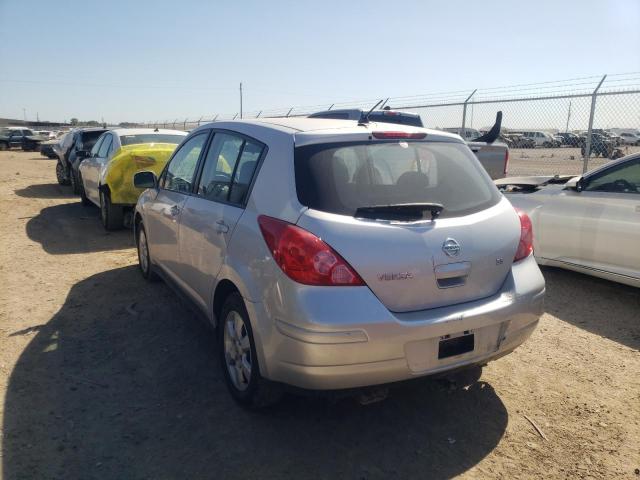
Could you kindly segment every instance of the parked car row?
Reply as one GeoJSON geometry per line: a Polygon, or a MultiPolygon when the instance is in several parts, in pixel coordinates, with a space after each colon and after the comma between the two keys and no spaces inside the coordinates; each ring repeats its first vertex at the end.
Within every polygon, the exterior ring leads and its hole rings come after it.
{"type": "Polygon", "coordinates": [[[58,147],[56,153],[58,159],[56,167],[57,182],[62,185],[70,185],[74,193],[79,195],[84,206],[94,204],[100,208],[102,223],[107,230],[114,230],[130,224],[131,213],[141,190],[136,190],[133,184],[133,177],[136,172],[142,169],[154,171],[159,174],[170,155],[187,133],[175,130],[107,128],[81,128],[68,133],[58,147]]]}
{"type": "Polygon", "coordinates": [[[79,167],[68,169],[69,181],[76,174],[82,203],[99,205],[103,224],[109,229],[126,225],[125,214],[130,211],[141,274],[149,280],[160,277],[183,293],[216,329],[223,378],[233,398],[243,405],[261,406],[275,401],[287,386],[316,390],[366,388],[367,398],[382,398],[387,383],[483,364],[511,352],[531,335],[543,310],[544,280],[532,254],[533,240],[529,216],[515,210],[494,185],[469,146],[458,135],[362,118],[355,121],[317,118],[262,119],[205,124],[190,133],[143,129],[74,130],[64,142],[67,163],[73,151],[79,167]]]}

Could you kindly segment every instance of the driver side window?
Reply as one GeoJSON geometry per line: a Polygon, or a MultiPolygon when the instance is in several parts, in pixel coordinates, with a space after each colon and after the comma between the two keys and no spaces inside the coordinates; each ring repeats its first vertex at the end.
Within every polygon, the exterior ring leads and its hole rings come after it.
{"type": "Polygon", "coordinates": [[[636,194],[640,193],[640,159],[637,159],[612,167],[590,178],[584,190],[587,191],[625,193],[631,193],[636,194]]]}
{"type": "Polygon", "coordinates": [[[198,160],[208,136],[208,132],[203,132],[194,136],[185,143],[182,146],[173,156],[164,174],[163,185],[163,189],[184,193],[191,193],[198,160]]]}

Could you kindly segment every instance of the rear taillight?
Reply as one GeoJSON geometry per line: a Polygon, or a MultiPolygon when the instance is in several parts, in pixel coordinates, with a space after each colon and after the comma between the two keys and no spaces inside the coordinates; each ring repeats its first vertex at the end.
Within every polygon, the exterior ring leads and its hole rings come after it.
{"type": "Polygon", "coordinates": [[[364,285],[363,280],[343,258],[328,245],[315,235],[301,228],[287,222],[266,216],[258,216],[258,223],[266,243],[275,261],[286,275],[296,282],[308,285],[331,286],[359,286],[364,285]]]}
{"type": "Polygon", "coordinates": [[[507,175],[509,158],[509,149],[507,148],[505,153],[504,164],[504,170],[503,172],[505,176],[507,175]]]}
{"type": "Polygon", "coordinates": [[[373,132],[372,134],[374,138],[379,139],[423,139],[426,137],[426,133],[413,133],[397,131],[385,131],[381,132],[373,132]]]}
{"type": "Polygon", "coordinates": [[[533,232],[532,223],[528,215],[523,211],[517,208],[515,209],[520,221],[520,238],[517,250],[513,262],[521,260],[529,256],[533,251],[533,232]]]}

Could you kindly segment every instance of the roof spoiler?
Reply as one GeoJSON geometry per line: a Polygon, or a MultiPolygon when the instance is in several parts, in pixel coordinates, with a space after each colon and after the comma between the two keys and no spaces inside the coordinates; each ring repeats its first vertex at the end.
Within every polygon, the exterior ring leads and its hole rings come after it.
{"type": "Polygon", "coordinates": [[[501,129],[502,115],[502,111],[498,111],[496,115],[496,119],[495,123],[491,129],[485,134],[471,141],[474,142],[483,142],[491,144],[499,137],[501,129]]]}

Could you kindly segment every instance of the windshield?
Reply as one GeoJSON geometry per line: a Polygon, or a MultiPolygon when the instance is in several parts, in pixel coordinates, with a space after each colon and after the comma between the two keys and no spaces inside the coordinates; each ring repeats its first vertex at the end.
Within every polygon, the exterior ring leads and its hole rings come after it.
{"type": "Polygon", "coordinates": [[[179,144],[183,140],[185,135],[173,134],[151,133],[146,134],[122,135],[120,137],[122,147],[123,146],[136,144],[157,143],[179,144]]]}
{"type": "Polygon", "coordinates": [[[295,148],[295,169],[297,194],[300,202],[310,208],[332,213],[354,216],[357,209],[375,206],[423,203],[436,203],[444,206],[441,217],[460,216],[480,211],[498,203],[500,194],[469,149],[460,143],[396,142],[379,142],[338,143],[304,146],[295,148]]]}

